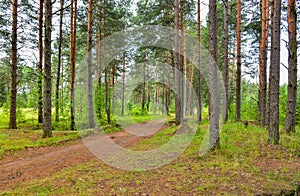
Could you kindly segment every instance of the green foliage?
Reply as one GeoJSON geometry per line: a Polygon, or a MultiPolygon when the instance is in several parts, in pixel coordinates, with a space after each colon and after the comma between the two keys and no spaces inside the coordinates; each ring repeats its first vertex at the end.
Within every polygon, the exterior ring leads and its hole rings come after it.
{"type": "Polygon", "coordinates": [[[287,100],[287,85],[281,85],[279,91],[280,89],[279,100],[279,124],[283,126],[285,125],[286,114],[287,100]]]}

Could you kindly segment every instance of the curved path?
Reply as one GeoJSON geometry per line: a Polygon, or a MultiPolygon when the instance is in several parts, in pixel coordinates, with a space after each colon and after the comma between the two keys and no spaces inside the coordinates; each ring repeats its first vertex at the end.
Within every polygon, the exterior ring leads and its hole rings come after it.
{"type": "MultiPolygon", "coordinates": [[[[61,146],[53,146],[34,148],[29,148],[19,152],[18,156],[9,156],[1,160],[0,161],[0,190],[5,190],[21,182],[36,179],[41,179],[46,177],[67,167],[74,166],[96,158],[79,139],[75,141],[69,142],[61,146]]],[[[164,125],[162,121],[153,121],[150,127],[148,123],[140,123],[127,127],[122,131],[110,134],[110,138],[116,143],[124,147],[127,147],[136,143],[148,137],[150,137],[158,131],[162,130],[168,127],[168,125],[164,125]],[[132,133],[141,133],[143,134],[133,135],[132,133]],[[157,131],[153,131],[153,127],[155,127],[157,131]]]]}

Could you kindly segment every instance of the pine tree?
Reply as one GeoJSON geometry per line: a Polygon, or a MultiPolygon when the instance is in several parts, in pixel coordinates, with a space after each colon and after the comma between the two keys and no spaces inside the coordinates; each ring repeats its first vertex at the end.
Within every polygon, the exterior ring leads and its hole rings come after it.
{"type": "Polygon", "coordinates": [[[51,95],[52,89],[51,64],[52,66],[51,58],[51,54],[52,52],[51,47],[52,17],[52,1],[50,0],[45,0],[45,30],[44,51],[44,109],[43,134],[43,138],[50,137],[52,137],[52,106],[51,95]]]}
{"type": "Polygon", "coordinates": [[[92,65],[92,56],[91,52],[92,48],[92,9],[93,0],[89,0],[88,3],[88,44],[87,42],[88,48],[87,67],[87,77],[88,87],[87,85],[88,93],[87,91],[88,95],[88,127],[90,128],[94,128],[94,112],[92,88],[92,69],[91,71],[92,65]]]}
{"type": "Polygon", "coordinates": [[[267,64],[267,56],[268,36],[268,28],[269,16],[268,12],[269,12],[267,0],[262,0],[261,13],[261,31],[260,52],[260,56],[259,77],[259,109],[260,113],[261,125],[264,127],[266,124],[266,109],[267,97],[266,99],[267,91],[267,80],[266,76],[267,64]]]}
{"type": "Polygon", "coordinates": [[[297,88],[297,29],[296,25],[297,17],[296,4],[296,0],[288,0],[288,31],[289,37],[288,50],[289,54],[288,63],[289,64],[288,71],[288,91],[287,106],[286,117],[285,128],[287,132],[287,133],[294,132],[295,132],[296,118],[296,110],[297,88]]]}
{"type": "Polygon", "coordinates": [[[39,25],[38,34],[38,40],[39,54],[38,73],[38,114],[38,123],[43,123],[43,87],[42,83],[43,77],[43,18],[44,14],[43,12],[44,4],[44,0],[40,0],[40,8],[38,21],[39,21],[38,27],[39,25]]]}
{"type": "Polygon", "coordinates": [[[216,4],[216,0],[209,0],[209,51],[212,58],[214,62],[209,66],[209,74],[210,76],[209,85],[212,90],[210,96],[210,149],[213,150],[220,147],[219,123],[219,104],[218,89],[217,78],[216,76],[218,75],[216,63],[217,61],[217,21],[216,4]]]}
{"type": "Polygon", "coordinates": [[[280,68],[280,31],[281,9],[281,0],[274,0],[274,13],[272,19],[272,38],[273,36],[272,43],[271,53],[270,72],[270,98],[269,100],[270,104],[269,108],[270,114],[269,112],[270,117],[269,126],[269,142],[275,144],[279,144],[279,138],[280,140],[279,131],[279,90],[280,68]]]}
{"type": "Polygon", "coordinates": [[[241,0],[238,0],[237,7],[238,12],[237,15],[237,62],[236,79],[236,121],[240,121],[241,119],[241,0]]]}
{"type": "Polygon", "coordinates": [[[17,29],[18,5],[18,0],[13,0],[13,5],[12,3],[13,8],[12,17],[12,54],[11,73],[11,86],[10,105],[10,117],[9,128],[11,129],[15,129],[17,128],[16,119],[17,96],[17,29]]]}

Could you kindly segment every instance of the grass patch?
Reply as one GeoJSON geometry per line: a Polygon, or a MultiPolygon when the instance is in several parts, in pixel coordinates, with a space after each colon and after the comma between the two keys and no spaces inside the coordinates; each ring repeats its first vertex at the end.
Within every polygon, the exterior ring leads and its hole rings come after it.
{"type": "MultiPolygon", "coordinates": [[[[272,146],[267,144],[267,131],[251,124],[246,130],[242,124],[236,124],[228,123],[222,128],[221,137],[221,149],[208,153],[201,157],[198,156],[199,148],[207,132],[207,124],[201,124],[190,146],[174,161],[160,168],[152,170],[139,172],[123,171],[109,166],[100,161],[91,161],[87,163],[68,168],[42,180],[35,180],[21,184],[5,192],[4,194],[11,195],[21,193],[24,195],[33,195],[37,194],[46,195],[59,195],[63,194],[74,195],[95,195],[104,193],[107,195],[131,195],[135,194],[164,195],[217,195],[226,194],[240,195],[269,194],[273,195],[282,193],[283,190],[295,190],[300,181],[299,154],[299,144],[300,138],[298,130],[295,135],[286,135],[283,131],[281,134],[281,145],[277,146],[272,146]]],[[[133,150],[147,150],[155,148],[164,144],[172,138],[175,127],[171,126],[153,137],[147,139],[131,147],[133,150]]],[[[7,137],[1,133],[0,137],[7,137]]]]}
{"type": "Polygon", "coordinates": [[[54,145],[58,145],[65,141],[76,139],[80,138],[79,137],[78,133],[75,131],[53,131],[53,137],[51,138],[47,138],[43,139],[41,138],[42,132],[41,130],[13,130],[1,129],[0,132],[0,157],[2,157],[6,154],[8,154],[12,153],[17,150],[21,150],[26,148],[35,147],[54,145]]]}

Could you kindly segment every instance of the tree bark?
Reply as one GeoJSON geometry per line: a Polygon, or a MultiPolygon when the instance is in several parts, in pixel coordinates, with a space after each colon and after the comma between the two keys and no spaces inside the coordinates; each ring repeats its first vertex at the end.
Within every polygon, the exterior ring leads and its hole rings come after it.
{"type": "Polygon", "coordinates": [[[237,18],[237,62],[236,81],[236,121],[240,121],[241,119],[240,112],[241,114],[241,0],[238,0],[237,6],[238,11],[237,18]]]}
{"type": "Polygon", "coordinates": [[[107,123],[109,124],[111,123],[110,108],[110,103],[109,88],[108,74],[108,70],[109,70],[106,66],[105,73],[105,77],[104,75],[105,79],[105,109],[107,117],[107,123]]]}
{"type": "Polygon", "coordinates": [[[142,102],[141,104],[142,108],[142,112],[145,112],[145,108],[146,96],[146,88],[145,90],[146,86],[146,50],[144,50],[143,65],[142,63],[143,69],[143,74],[142,72],[143,76],[142,91],[142,98],[141,102],[142,102]]]}
{"type": "Polygon", "coordinates": [[[210,137],[209,141],[210,145],[210,149],[213,150],[220,147],[220,143],[219,122],[219,105],[218,88],[217,77],[218,75],[216,62],[217,58],[216,54],[217,50],[217,23],[216,4],[216,0],[209,0],[209,51],[213,61],[209,67],[209,79],[208,83],[210,87],[211,91],[210,92],[210,137]]]}
{"type": "Polygon", "coordinates": [[[51,92],[52,92],[51,69],[51,52],[52,54],[51,47],[51,43],[52,21],[52,4],[51,0],[45,0],[45,33],[44,48],[45,46],[44,53],[44,105],[43,134],[43,138],[50,137],[52,137],[52,112],[51,114],[52,109],[51,92]]]}
{"type": "Polygon", "coordinates": [[[123,52],[122,67],[122,100],[121,100],[122,102],[121,115],[124,115],[125,105],[125,99],[124,101],[125,97],[125,72],[126,56],[126,52],[123,52]]]}
{"type": "Polygon", "coordinates": [[[101,48],[100,44],[102,39],[102,35],[103,21],[102,23],[103,17],[103,5],[102,0],[100,0],[99,3],[99,32],[97,36],[97,40],[96,55],[96,65],[97,69],[96,71],[96,75],[98,82],[98,92],[100,93],[95,96],[99,96],[99,102],[95,104],[100,104],[97,106],[97,110],[98,116],[101,120],[102,116],[102,103],[101,92],[102,84],[101,86],[102,77],[101,66],[102,61],[101,56],[101,48]]]}
{"type": "Polygon", "coordinates": [[[197,0],[197,35],[198,43],[197,47],[198,53],[197,65],[198,69],[198,104],[198,122],[201,122],[202,120],[202,90],[201,73],[200,65],[201,63],[201,31],[200,8],[200,4],[201,4],[200,0],[197,0]]]}
{"type": "MultiPolygon", "coordinates": [[[[267,115],[266,120],[267,118],[266,126],[268,126],[269,128],[270,122],[270,101],[271,93],[270,89],[272,89],[271,77],[270,76],[272,75],[272,71],[274,70],[270,69],[269,69],[269,88],[268,93],[267,97],[268,95],[268,100],[270,100],[266,103],[268,104],[267,109],[267,115]]],[[[271,17],[270,15],[271,22],[270,26],[271,36],[271,50],[272,50],[274,44],[273,27],[274,25],[272,21],[273,21],[274,13],[274,0],[271,0],[270,2],[271,12],[271,17]]],[[[271,51],[270,56],[270,59],[272,59],[272,57],[273,53],[271,51]]],[[[271,67],[271,65],[270,63],[270,67],[269,68],[271,67]]],[[[271,61],[269,62],[271,63],[271,61]]]]}
{"type": "Polygon", "coordinates": [[[40,0],[40,9],[38,21],[39,21],[38,27],[39,25],[38,35],[38,39],[39,55],[38,74],[38,82],[37,80],[38,86],[38,123],[43,123],[43,87],[42,83],[43,77],[43,17],[44,13],[43,12],[44,4],[44,0],[40,0]]]}
{"type": "Polygon", "coordinates": [[[60,78],[61,62],[62,40],[62,32],[63,18],[64,0],[60,0],[60,18],[59,31],[59,35],[58,52],[58,58],[57,75],[56,81],[55,98],[55,112],[56,116],[55,117],[55,121],[58,122],[59,120],[59,94],[60,78]]]}
{"type": "Polygon", "coordinates": [[[260,55],[259,76],[259,107],[261,123],[261,126],[266,126],[266,109],[267,97],[266,99],[267,93],[267,72],[266,74],[267,66],[267,55],[268,35],[268,19],[269,21],[268,14],[269,16],[268,11],[269,12],[267,0],[262,0],[261,13],[262,28],[260,46],[260,55]]]}
{"type": "Polygon", "coordinates": [[[225,95],[226,99],[224,105],[225,103],[225,114],[224,121],[226,122],[228,119],[228,88],[229,84],[228,63],[228,46],[229,42],[228,35],[228,0],[224,0],[223,3],[224,1],[224,60],[223,75],[224,79],[225,95]]]}
{"type": "Polygon", "coordinates": [[[186,107],[187,109],[186,103],[186,99],[187,91],[185,81],[187,78],[186,64],[185,49],[185,34],[184,36],[185,31],[185,27],[184,10],[184,5],[185,1],[184,0],[180,0],[180,28],[181,32],[180,41],[180,54],[181,52],[180,59],[180,69],[182,76],[180,81],[181,85],[181,122],[186,114],[186,107]]]}
{"type": "Polygon", "coordinates": [[[94,114],[92,88],[92,69],[91,71],[92,65],[92,56],[91,52],[92,48],[92,8],[93,0],[89,0],[88,3],[88,48],[87,67],[87,78],[88,82],[87,86],[88,90],[88,127],[90,128],[94,128],[94,114]]]}
{"type": "Polygon", "coordinates": [[[181,113],[182,108],[181,107],[181,98],[180,85],[181,87],[180,80],[180,73],[179,75],[180,69],[180,60],[178,52],[179,52],[179,31],[178,33],[179,27],[179,21],[178,4],[178,0],[174,0],[174,17],[175,35],[174,41],[175,43],[175,54],[174,52],[175,60],[175,66],[174,64],[175,75],[174,80],[175,78],[175,101],[176,119],[176,123],[178,126],[181,122],[181,113]]]}
{"type": "Polygon", "coordinates": [[[288,61],[289,65],[288,70],[288,95],[287,106],[286,117],[285,128],[287,132],[287,133],[294,132],[295,132],[296,116],[296,110],[297,88],[297,40],[296,25],[297,17],[296,4],[296,0],[288,0],[288,23],[289,41],[288,46],[289,56],[288,61]]]}
{"type": "Polygon", "coordinates": [[[75,72],[76,52],[76,28],[77,8],[77,0],[71,0],[70,11],[70,56],[70,98],[71,104],[70,108],[71,120],[70,128],[71,130],[75,130],[75,105],[74,90],[75,72]]]}
{"type": "Polygon", "coordinates": [[[272,31],[273,41],[271,50],[272,56],[271,54],[270,71],[271,69],[270,82],[271,85],[270,90],[270,109],[269,107],[270,112],[269,133],[269,142],[275,144],[279,144],[279,138],[280,140],[279,131],[279,90],[280,68],[280,31],[281,9],[281,0],[274,0],[274,14],[272,20],[272,31]]]}
{"type": "Polygon", "coordinates": [[[9,129],[17,129],[16,118],[17,97],[17,28],[18,4],[18,0],[13,0],[12,4],[13,8],[12,17],[12,53],[11,76],[11,85],[10,104],[10,114],[9,129]]]}

